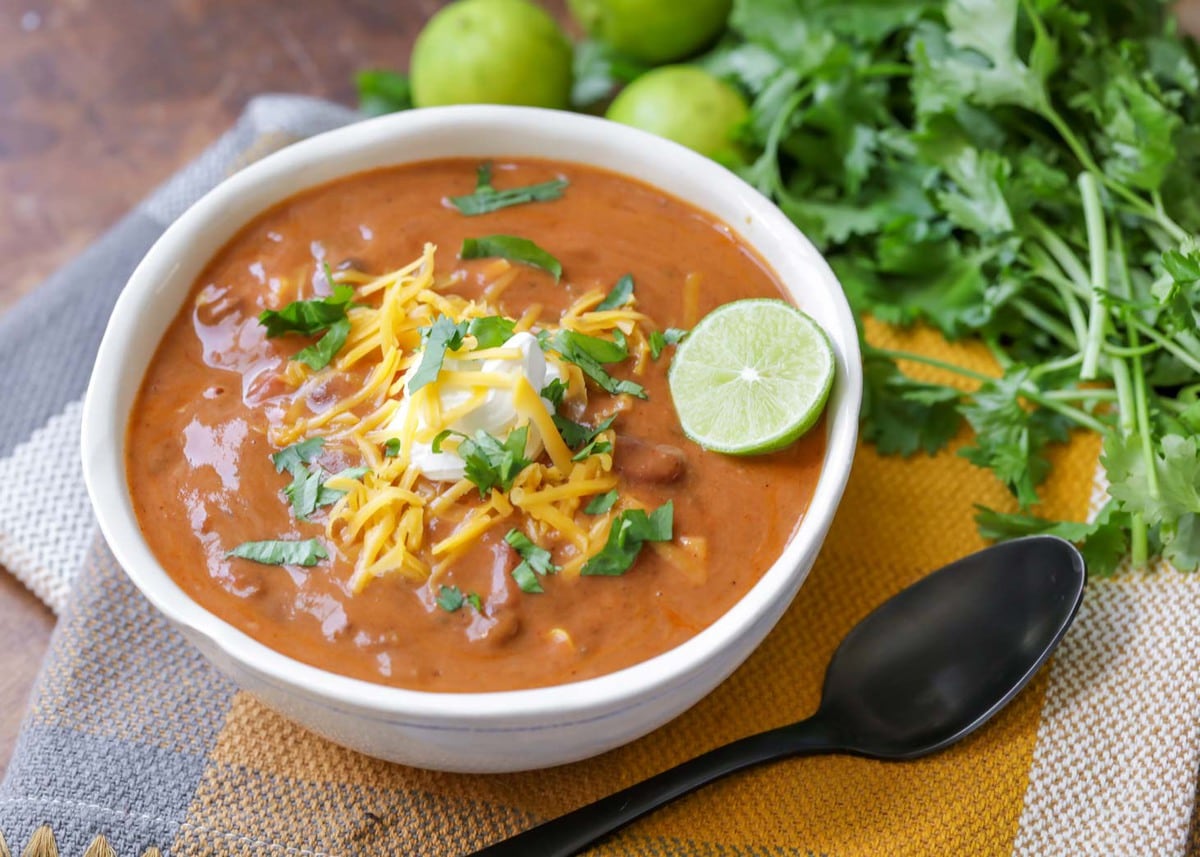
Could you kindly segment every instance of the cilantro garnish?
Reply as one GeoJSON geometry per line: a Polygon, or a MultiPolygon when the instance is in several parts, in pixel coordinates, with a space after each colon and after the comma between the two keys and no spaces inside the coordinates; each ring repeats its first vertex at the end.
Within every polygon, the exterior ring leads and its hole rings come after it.
{"type": "Polygon", "coordinates": [[[483,258],[504,258],[517,263],[542,269],[552,274],[557,282],[562,276],[562,265],[556,258],[530,240],[516,236],[502,235],[491,235],[481,237],[464,239],[460,252],[460,258],[465,260],[483,258]]]}
{"type": "Polygon", "coordinates": [[[384,456],[389,458],[398,456],[401,449],[401,442],[400,438],[393,437],[388,439],[384,445],[384,456]]]}
{"type": "Polygon", "coordinates": [[[480,215],[512,206],[539,201],[548,201],[560,198],[568,184],[567,180],[559,179],[510,189],[498,190],[492,186],[492,170],[490,162],[483,162],[477,169],[476,191],[469,195],[449,197],[449,201],[462,213],[469,216],[480,215]]]}
{"type": "Polygon", "coordinates": [[[555,378],[540,390],[540,396],[550,402],[557,410],[561,405],[564,397],[567,391],[567,385],[563,380],[555,378]]]}
{"type": "Polygon", "coordinates": [[[605,513],[613,507],[618,499],[618,493],[615,489],[605,493],[595,496],[584,509],[586,514],[597,515],[605,513]]]}
{"type": "Polygon", "coordinates": [[[439,454],[447,437],[456,436],[462,438],[455,453],[464,460],[466,478],[477,486],[481,497],[486,497],[492,488],[497,487],[502,491],[508,491],[517,477],[532,461],[524,456],[528,438],[528,426],[522,426],[511,431],[506,439],[502,441],[482,430],[477,431],[473,437],[447,429],[439,433],[432,441],[432,451],[439,454]]]}
{"type": "Polygon", "coordinates": [[[620,278],[606,297],[595,307],[596,312],[616,309],[626,304],[632,298],[634,287],[632,275],[626,274],[620,278]]]}
{"type": "Polygon", "coordinates": [[[650,514],[640,509],[628,509],[619,513],[613,521],[605,546],[585,563],[581,570],[581,575],[598,576],[616,576],[624,574],[634,563],[646,541],[670,541],[673,537],[673,503],[669,501],[650,514]]]}
{"type": "Polygon", "coordinates": [[[306,540],[273,540],[244,542],[228,552],[226,556],[237,557],[268,565],[295,565],[311,567],[321,560],[328,558],[328,553],[320,540],[314,538],[306,540]]]}
{"type": "Polygon", "coordinates": [[[604,390],[612,394],[629,394],[639,398],[647,398],[644,387],[632,381],[615,378],[607,372],[603,365],[624,361],[628,356],[628,350],[625,344],[583,334],[569,330],[561,330],[540,340],[544,347],[551,348],[559,353],[563,360],[575,364],[604,390]]]}
{"type": "MultiPolygon", "coordinates": [[[[292,482],[283,490],[297,519],[306,520],[317,508],[333,504],[344,495],[345,491],[328,487],[324,484],[330,477],[320,466],[311,464],[324,448],[324,438],[313,437],[292,445],[270,456],[278,473],[286,471],[292,475],[292,482]]],[[[352,467],[339,472],[336,477],[360,479],[370,470],[366,467],[352,467]]]]}
{"type": "Polygon", "coordinates": [[[657,360],[666,346],[679,344],[687,335],[688,331],[677,328],[668,328],[662,331],[653,331],[649,336],[648,340],[652,358],[657,360]]]}
{"type": "Polygon", "coordinates": [[[277,453],[272,454],[271,458],[278,473],[286,472],[294,472],[296,468],[315,459],[323,449],[325,443],[324,438],[316,436],[289,446],[277,453]]]}
{"type": "Polygon", "coordinates": [[[409,379],[407,389],[410,395],[436,379],[442,367],[446,352],[460,349],[469,326],[466,322],[455,322],[445,315],[440,315],[431,326],[420,328],[422,343],[422,357],[417,369],[409,379]]]}
{"type": "Polygon", "coordinates": [[[482,612],[482,598],[476,593],[464,593],[456,586],[441,585],[435,600],[436,604],[442,609],[452,613],[458,611],[465,603],[472,607],[476,612],[482,612]]]}
{"type": "Polygon", "coordinates": [[[468,324],[467,333],[477,338],[477,349],[487,349],[501,346],[514,335],[515,324],[513,320],[500,316],[489,316],[473,319],[468,324]]]}
{"type": "MultiPolygon", "coordinates": [[[[267,338],[272,338],[291,333],[310,336],[325,332],[321,339],[293,355],[292,359],[302,362],[315,371],[324,368],[344,344],[350,330],[350,322],[346,314],[354,292],[350,286],[336,283],[330,296],[318,299],[294,301],[278,311],[265,309],[259,316],[259,321],[266,329],[267,338]]],[[[327,271],[326,275],[332,285],[332,275],[327,271]]]]}
{"type": "Polygon", "coordinates": [[[580,461],[592,454],[607,452],[612,449],[612,444],[607,441],[598,441],[597,436],[611,427],[616,417],[612,416],[604,420],[593,428],[577,423],[555,413],[552,418],[566,445],[576,451],[573,460],[580,461]]]}
{"type": "Polygon", "coordinates": [[[511,573],[519,588],[525,593],[540,593],[544,591],[537,576],[557,573],[561,569],[553,563],[550,552],[538,546],[520,531],[514,528],[505,535],[505,540],[518,554],[523,559],[511,573]]]}

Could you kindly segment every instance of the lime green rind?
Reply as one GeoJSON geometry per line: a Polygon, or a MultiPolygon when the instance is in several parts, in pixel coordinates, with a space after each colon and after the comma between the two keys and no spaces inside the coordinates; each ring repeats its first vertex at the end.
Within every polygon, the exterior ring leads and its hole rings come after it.
{"type": "Polygon", "coordinates": [[[735,455],[750,455],[778,450],[794,442],[816,423],[829,397],[835,373],[834,355],[828,336],[810,316],[781,300],[751,299],[724,305],[703,318],[676,352],[668,380],[684,434],[708,450],[735,455]],[[741,370],[752,367],[760,376],[754,384],[741,380],[741,370]]]}

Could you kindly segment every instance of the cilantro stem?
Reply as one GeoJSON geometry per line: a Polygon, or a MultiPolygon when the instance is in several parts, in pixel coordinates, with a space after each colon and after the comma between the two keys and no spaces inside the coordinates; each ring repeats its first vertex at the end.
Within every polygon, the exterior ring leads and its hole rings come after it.
{"type": "Polygon", "coordinates": [[[931,357],[916,353],[889,349],[872,349],[874,353],[893,360],[902,361],[909,361],[919,363],[943,370],[984,383],[995,381],[994,377],[954,364],[931,357]]]}
{"type": "Polygon", "coordinates": [[[1073,367],[1079,364],[1082,360],[1082,355],[1078,352],[1059,359],[1042,363],[1034,367],[1030,371],[1030,376],[1034,378],[1073,367]]]}
{"type": "MultiPolygon", "coordinates": [[[[1020,389],[1021,395],[1031,401],[1070,419],[1078,425],[1102,434],[1108,431],[1104,423],[1085,411],[1065,405],[1058,401],[1046,398],[1045,394],[1030,387],[1024,386],[1020,389]]],[[[984,383],[995,381],[995,378],[958,365],[916,353],[886,349],[874,349],[874,353],[895,360],[914,362],[945,370],[984,383]]]]}
{"type": "Polygon", "coordinates": [[[1087,337],[1083,345],[1084,357],[1080,372],[1082,380],[1091,380],[1097,377],[1101,348],[1108,325],[1108,313],[1105,303],[1105,298],[1108,292],[1108,252],[1105,221],[1096,178],[1091,172],[1079,174],[1078,185],[1082,200],[1089,249],[1091,293],[1088,320],[1087,337]]]}
{"type": "Polygon", "coordinates": [[[1078,350],[1078,339],[1073,330],[1048,314],[1030,300],[1023,298],[1015,298],[1012,302],[1013,307],[1022,313],[1023,317],[1066,346],[1074,350],[1078,350]]]}
{"type": "Polygon", "coordinates": [[[1067,389],[1047,391],[1041,394],[1046,399],[1052,401],[1119,401],[1120,395],[1116,390],[1107,388],[1084,388],[1080,389],[1067,389]]]}
{"type": "MultiPolygon", "coordinates": [[[[1140,353],[1140,339],[1133,323],[1134,317],[1132,308],[1124,306],[1122,314],[1132,359],[1132,402],[1120,402],[1122,427],[1127,437],[1132,430],[1139,435],[1146,469],[1148,489],[1152,497],[1158,497],[1159,489],[1150,433],[1146,380],[1140,353]],[[1131,408],[1127,415],[1126,408],[1131,408]]],[[[1144,567],[1149,556],[1148,531],[1143,512],[1138,511],[1130,515],[1130,543],[1131,559],[1135,567],[1144,567]]],[[[1115,258],[1117,281],[1122,297],[1129,301],[1133,296],[1122,234],[1118,225],[1113,224],[1111,244],[1115,258]]],[[[1114,358],[1111,363],[1124,369],[1126,365],[1114,358]]],[[[1121,377],[1114,371],[1114,382],[1121,377]]]]}
{"type": "Polygon", "coordinates": [[[1196,372],[1200,372],[1200,361],[1184,348],[1168,337],[1164,336],[1151,326],[1132,316],[1128,320],[1128,327],[1144,335],[1175,356],[1183,363],[1196,372]]]}

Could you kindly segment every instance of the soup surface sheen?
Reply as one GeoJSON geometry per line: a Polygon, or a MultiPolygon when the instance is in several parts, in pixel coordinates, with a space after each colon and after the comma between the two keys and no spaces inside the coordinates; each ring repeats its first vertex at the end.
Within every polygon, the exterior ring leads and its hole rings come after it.
{"type": "MultiPolygon", "coordinates": [[[[518,517],[488,529],[434,581],[386,574],[353,591],[354,557],[327,542],[329,557],[309,567],[267,565],[227,555],[241,543],[254,540],[326,538],[327,506],[300,521],[282,494],[293,477],[277,471],[270,456],[281,449],[271,436],[289,412],[320,413],[327,397],[348,395],[364,381],[368,363],[298,389],[287,376],[289,359],[318,337],[266,337],[259,312],[329,293],[321,263],[378,276],[419,259],[426,241],[437,245],[435,268],[439,291],[477,298],[503,268],[509,283],[494,303],[513,319],[539,304],[538,325],[556,325],[562,313],[589,290],[606,292],[625,274],[633,275],[637,310],[654,322],[647,329],[687,328],[719,304],[748,297],[784,297],[770,270],[723,225],[660,191],[614,174],[566,163],[525,160],[496,163],[493,182],[501,189],[561,178],[570,182],[562,197],[468,218],[447,203],[446,197],[472,193],[477,163],[456,158],[359,174],[300,194],[257,217],[221,250],[201,274],[150,363],[127,432],[127,476],[142,531],[162,566],[197,603],[266,645],[301,661],[340,674],[409,689],[457,692],[509,690],[566,683],[619,670],[673,648],[713,622],[746,593],[779,555],[808,506],[824,450],[823,424],[783,452],[738,459],[704,451],[682,436],[666,380],[672,347],[636,374],[631,360],[608,367],[614,376],[644,384],[648,399],[627,399],[617,418],[611,460],[620,495],[650,510],[672,501],[675,545],[644,547],[634,565],[620,577],[549,574],[539,578],[543,593],[522,592],[511,574],[521,559],[503,539],[518,517]],[[457,258],[464,238],[497,234],[527,237],[562,261],[562,281],[534,267],[457,258]],[[436,603],[443,586],[479,597],[452,612],[436,603]],[[664,474],[659,444],[681,451],[664,474]]],[[[593,426],[618,400],[587,382],[587,407],[577,407],[573,417],[593,426]]],[[[351,449],[327,445],[319,461],[328,473],[365,464],[351,449]]],[[[427,519],[429,543],[451,531],[454,524],[427,519]]],[[[560,563],[571,548],[546,544],[560,563]]]]}

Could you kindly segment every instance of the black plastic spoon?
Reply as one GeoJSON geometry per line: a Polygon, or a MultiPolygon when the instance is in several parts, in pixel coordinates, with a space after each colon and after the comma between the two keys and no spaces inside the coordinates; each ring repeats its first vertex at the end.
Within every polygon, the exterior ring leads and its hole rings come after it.
{"type": "Polygon", "coordinates": [[[718,778],[753,765],[797,755],[838,752],[890,760],[912,759],[943,749],[981,726],[1023,689],[1061,640],[1081,604],[1086,575],[1083,558],[1071,544],[1051,536],[1033,536],[996,545],[941,568],[883,603],[849,632],[828,664],[820,707],[810,718],[791,725],[750,736],[715,749],[635,785],[480,851],[473,857],[568,857],[656,808],[718,778]]]}

